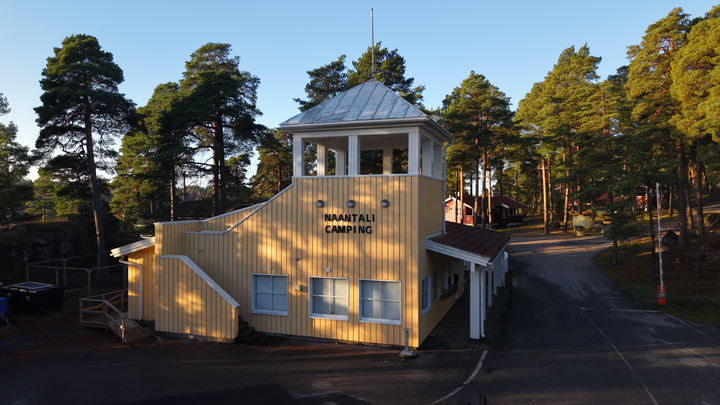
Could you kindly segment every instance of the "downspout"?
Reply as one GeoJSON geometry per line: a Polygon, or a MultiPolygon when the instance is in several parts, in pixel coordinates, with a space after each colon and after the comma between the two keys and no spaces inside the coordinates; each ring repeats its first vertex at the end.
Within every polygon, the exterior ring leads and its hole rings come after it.
{"type": "MultiPolygon", "coordinates": [[[[441,198],[442,202],[443,210],[443,234],[447,234],[446,230],[445,209],[445,202],[446,186],[447,164],[447,157],[446,159],[447,148],[453,143],[449,143],[443,146],[443,194],[441,198]]],[[[456,204],[457,207],[457,201],[456,204]]]]}
{"type": "Polygon", "coordinates": [[[139,271],[139,290],[138,294],[139,300],[139,314],[138,319],[142,319],[142,283],[143,285],[142,278],[142,266],[136,263],[131,262],[124,260],[119,260],[119,263],[132,266],[137,267],[139,271]]]}

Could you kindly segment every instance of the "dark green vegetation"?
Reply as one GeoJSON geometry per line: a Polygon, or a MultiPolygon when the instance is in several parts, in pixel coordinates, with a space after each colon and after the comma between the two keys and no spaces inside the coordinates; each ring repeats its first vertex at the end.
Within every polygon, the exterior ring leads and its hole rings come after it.
{"type": "Polygon", "coordinates": [[[613,252],[609,250],[602,253],[595,258],[595,264],[621,288],[637,299],[654,308],[682,318],[720,327],[720,233],[718,228],[708,232],[702,240],[695,238],[691,240],[692,248],[688,250],[678,246],[673,248],[663,248],[664,283],[666,287],[666,305],[658,306],[658,285],[648,270],[653,266],[650,252],[652,247],[647,238],[642,239],[628,245],[620,245],[621,264],[613,265],[613,252]]]}

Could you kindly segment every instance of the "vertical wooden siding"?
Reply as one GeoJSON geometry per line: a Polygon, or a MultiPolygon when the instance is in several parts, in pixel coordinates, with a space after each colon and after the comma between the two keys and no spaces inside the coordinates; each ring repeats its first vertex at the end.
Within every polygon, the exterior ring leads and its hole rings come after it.
{"type": "Polygon", "coordinates": [[[197,274],[182,261],[177,259],[161,259],[164,270],[159,274],[160,282],[164,287],[158,298],[160,310],[156,314],[156,329],[167,332],[204,336],[222,339],[231,339],[236,337],[238,329],[238,311],[225,300],[197,274]]]}
{"type": "Polygon", "coordinates": [[[140,280],[140,270],[134,266],[128,266],[129,316],[134,319],[140,319],[139,295],[142,290],[142,319],[149,320],[154,319],[154,309],[155,305],[154,300],[154,284],[155,280],[154,275],[154,270],[155,264],[154,257],[155,247],[153,246],[131,253],[128,258],[128,261],[142,266],[142,280],[140,280]],[[142,289],[139,288],[142,281],[142,289]]]}
{"type": "MultiPolygon", "coordinates": [[[[424,235],[442,230],[442,182],[417,176],[362,176],[353,177],[296,178],[293,186],[226,235],[188,233],[199,229],[221,231],[238,222],[223,217],[221,222],[209,221],[200,226],[193,224],[160,224],[156,229],[156,285],[164,289],[178,285],[176,270],[158,257],[163,254],[185,254],[241,304],[239,313],[258,330],[264,332],[397,345],[404,345],[404,326],[412,329],[410,345],[417,346],[419,341],[419,297],[418,270],[424,266],[418,262],[420,249],[424,258],[424,235]],[[402,285],[401,326],[359,322],[359,279],[400,281],[402,285]],[[349,321],[344,321],[308,318],[308,289],[310,276],[349,278],[349,321]],[[251,273],[288,275],[288,316],[251,314],[251,273]],[[372,234],[326,233],[325,226],[371,226],[372,234]],[[356,214],[355,222],[325,221],[325,214],[356,214]],[[358,214],[375,216],[375,222],[366,223],[357,221],[358,214]],[[386,209],[380,206],[381,199],[387,199],[391,204],[386,209]],[[324,200],[324,208],[315,207],[316,200],[324,200]],[[351,198],[357,205],[349,209],[346,204],[351,198]],[[295,292],[295,285],[301,286],[301,291],[295,292]]],[[[181,317],[171,315],[172,300],[165,296],[156,295],[156,320],[162,314],[166,315],[158,326],[167,330],[180,328],[181,317]]]]}
{"type": "Polygon", "coordinates": [[[418,320],[417,339],[422,342],[451,308],[455,301],[454,296],[439,301],[433,304],[429,311],[422,315],[421,296],[421,283],[422,279],[458,261],[440,254],[427,251],[425,247],[426,236],[442,231],[443,227],[445,206],[444,198],[434,196],[443,196],[443,183],[422,177],[418,179],[422,191],[418,200],[419,206],[417,220],[419,228],[417,235],[418,256],[417,291],[417,309],[418,320]]]}

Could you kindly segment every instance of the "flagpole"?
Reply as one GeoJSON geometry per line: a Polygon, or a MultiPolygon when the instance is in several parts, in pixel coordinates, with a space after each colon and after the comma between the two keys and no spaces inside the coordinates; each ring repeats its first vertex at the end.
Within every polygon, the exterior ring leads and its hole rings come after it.
{"type": "Polygon", "coordinates": [[[656,194],[657,216],[658,249],[659,261],[659,279],[660,283],[658,287],[658,305],[665,305],[665,287],[663,279],[663,272],[662,249],[661,224],[661,220],[660,189],[659,182],[656,182],[656,194]]]}

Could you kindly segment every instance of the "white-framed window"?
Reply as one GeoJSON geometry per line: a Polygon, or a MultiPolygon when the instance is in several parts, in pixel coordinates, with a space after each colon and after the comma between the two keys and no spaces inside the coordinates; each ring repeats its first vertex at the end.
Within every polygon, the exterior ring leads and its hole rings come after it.
{"type": "Polygon", "coordinates": [[[309,286],[309,318],[317,318],[341,320],[348,321],[348,285],[349,283],[347,278],[336,278],[310,277],[309,286]]]}
{"type": "Polygon", "coordinates": [[[288,275],[252,274],[252,313],[259,314],[279,315],[288,316],[288,275]]]}
{"type": "Polygon", "coordinates": [[[432,275],[429,275],[422,280],[421,287],[421,302],[422,316],[431,308],[432,302],[431,293],[432,295],[432,275]]]}
{"type": "Polygon", "coordinates": [[[359,284],[360,292],[359,321],[364,322],[379,323],[397,325],[401,325],[401,281],[395,281],[359,279],[359,284]]]}

